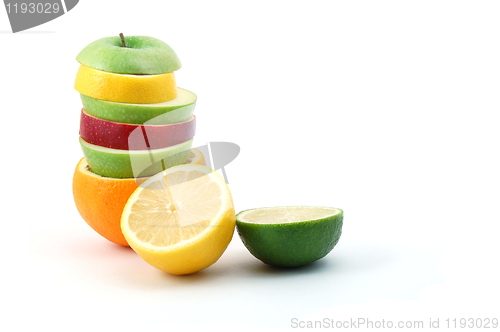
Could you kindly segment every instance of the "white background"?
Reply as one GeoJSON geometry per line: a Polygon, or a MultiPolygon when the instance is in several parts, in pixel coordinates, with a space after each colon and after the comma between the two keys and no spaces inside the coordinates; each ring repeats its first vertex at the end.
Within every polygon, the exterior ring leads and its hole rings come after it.
{"type": "Polygon", "coordinates": [[[27,31],[12,35],[5,10],[0,7],[0,98],[2,156],[1,241],[2,269],[1,298],[6,310],[1,324],[66,331],[70,329],[168,331],[175,327],[194,329],[293,329],[292,320],[355,319],[406,321],[440,319],[440,328],[446,327],[445,319],[498,317],[499,189],[500,2],[492,1],[150,1],[85,0],[64,16],[27,31]],[[78,65],[74,56],[92,40],[122,32],[126,35],[149,35],[163,40],[175,49],[184,66],[176,73],[178,85],[198,94],[196,147],[210,141],[233,141],[242,148],[239,157],[225,169],[238,211],[255,207],[289,205],[314,205],[339,207],[345,211],[343,234],[338,246],[325,258],[306,268],[288,271],[269,268],[249,254],[236,234],[224,255],[215,265],[197,274],[183,277],[170,276],[145,264],[133,251],[107,242],[86,225],[74,206],[71,190],[72,172],[82,154],[77,140],[81,103],[73,84],[78,65]]]}

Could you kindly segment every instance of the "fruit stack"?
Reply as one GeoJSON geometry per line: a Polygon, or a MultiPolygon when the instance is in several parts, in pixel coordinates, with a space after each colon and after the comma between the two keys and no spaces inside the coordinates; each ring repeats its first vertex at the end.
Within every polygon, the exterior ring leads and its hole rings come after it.
{"type": "Polygon", "coordinates": [[[112,242],[128,245],[120,230],[120,216],[128,197],[137,187],[137,179],[142,179],[173,166],[190,162],[204,164],[203,155],[191,148],[195,130],[195,118],[193,114],[197,97],[194,93],[176,86],[174,71],[182,67],[176,53],[165,43],[155,38],[143,36],[120,36],[102,38],[87,45],[76,57],[80,65],[75,82],[75,89],[80,93],[83,106],[80,123],[80,142],[84,157],[77,166],[73,182],[73,192],[77,208],[83,218],[93,229],[112,242]]]}

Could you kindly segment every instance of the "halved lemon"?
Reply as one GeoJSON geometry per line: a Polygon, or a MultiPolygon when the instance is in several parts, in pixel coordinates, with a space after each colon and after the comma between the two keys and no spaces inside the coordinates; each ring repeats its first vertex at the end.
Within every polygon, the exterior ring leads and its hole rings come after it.
{"type": "Polygon", "coordinates": [[[121,229],[129,245],[148,263],[154,267],[175,275],[190,274],[208,267],[217,261],[223,253],[232,239],[235,227],[235,212],[230,191],[223,178],[209,167],[193,164],[174,166],[157,174],[146,181],[131,195],[124,208],[121,219],[121,229]]]}

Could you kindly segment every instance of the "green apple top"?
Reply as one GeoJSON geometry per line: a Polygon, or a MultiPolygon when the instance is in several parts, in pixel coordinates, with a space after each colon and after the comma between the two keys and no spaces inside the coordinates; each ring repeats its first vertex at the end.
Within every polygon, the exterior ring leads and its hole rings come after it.
{"type": "Polygon", "coordinates": [[[152,37],[144,36],[124,36],[126,46],[122,47],[122,42],[120,36],[114,37],[107,37],[96,40],[85,47],[77,56],[77,61],[83,65],[107,72],[122,74],[143,74],[152,75],[168,73],[172,72],[181,68],[181,63],[174,50],[168,45],[162,41],[152,37]]]}

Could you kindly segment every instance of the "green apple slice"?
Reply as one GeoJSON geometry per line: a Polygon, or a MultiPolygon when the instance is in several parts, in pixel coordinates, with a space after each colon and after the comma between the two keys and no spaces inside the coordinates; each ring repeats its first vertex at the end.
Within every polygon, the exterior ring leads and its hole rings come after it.
{"type": "Polygon", "coordinates": [[[138,104],[120,103],[101,100],[80,94],[83,106],[88,114],[101,119],[117,122],[131,124],[141,124],[160,125],[177,123],[187,121],[194,111],[197,99],[197,96],[192,92],[181,88],[177,88],[177,98],[166,102],[151,104],[138,104]]]}
{"type": "Polygon", "coordinates": [[[121,178],[136,178],[155,174],[167,168],[188,162],[192,143],[192,139],[176,145],[162,149],[140,150],[121,150],[108,148],[95,145],[88,143],[80,137],[79,140],[85,157],[91,170],[96,174],[106,177],[121,178]]]}
{"type": "Polygon", "coordinates": [[[155,75],[173,72],[181,67],[180,61],[174,50],[164,42],[156,38],[145,36],[124,36],[126,47],[122,47],[122,42],[119,36],[102,38],[88,44],[76,57],[77,61],[86,66],[108,72],[122,74],[141,74],[155,75]]]}

